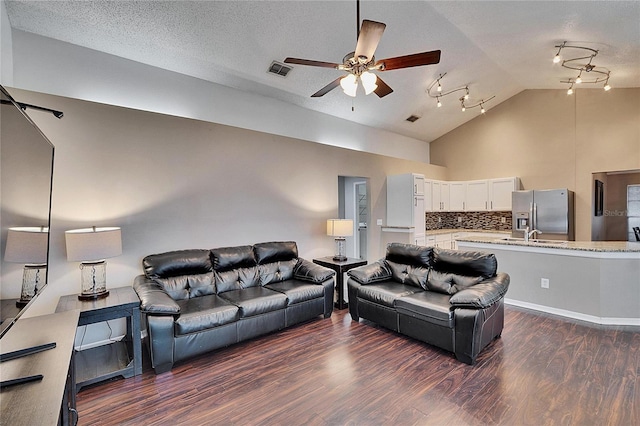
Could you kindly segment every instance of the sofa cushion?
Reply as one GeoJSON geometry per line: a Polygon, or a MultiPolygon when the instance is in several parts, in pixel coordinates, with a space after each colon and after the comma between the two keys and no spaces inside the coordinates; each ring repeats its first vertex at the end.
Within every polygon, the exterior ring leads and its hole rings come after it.
{"type": "Polygon", "coordinates": [[[396,299],[395,303],[398,313],[411,316],[417,318],[449,328],[453,328],[454,324],[454,309],[449,302],[449,296],[445,294],[423,291],[404,296],[396,299]]]}
{"type": "Polygon", "coordinates": [[[216,248],[211,250],[211,254],[213,269],[220,272],[238,268],[245,268],[255,266],[256,262],[252,246],[239,246],[235,247],[216,248]]]}
{"type": "Polygon", "coordinates": [[[431,266],[433,248],[401,243],[390,243],[387,247],[385,259],[396,263],[427,267],[431,266]]]}
{"type": "Polygon", "coordinates": [[[296,242],[288,241],[290,242],[274,242],[258,243],[253,246],[255,258],[258,264],[262,264],[271,263],[279,261],[287,261],[298,257],[298,252],[296,242]]]}
{"type": "Polygon", "coordinates": [[[267,285],[271,283],[285,281],[293,278],[294,273],[294,269],[298,262],[297,258],[264,264],[258,265],[258,275],[261,285],[267,285]]]}
{"type": "Polygon", "coordinates": [[[432,269],[429,274],[427,282],[427,288],[428,290],[444,294],[452,295],[463,289],[481,282],[484,278],[480,276],[476,277],[465,276],[451,273],[437,271],[432,269]]]}
{"type": "Polygon", "coordinates": [[[429,272],[429,268],[422,266],[415,266],[410,264],[398,263],[388,260],[386,262],[392,275],[392,279],[400,283],[413,286],[425,290],[427,289],[427,280],[429,272]]]}
{"type": "Polygon", "coordinates": [[[258,275],[258,266],[252,266],[254,267],[233,269],[228,271],[215,271],[214,276],[214,280],[218,294],[233,290],[238,290],[251,287],[260,286],[260,281],[258,275]]]}
{"type": "Polygon", "coordinates": [[[209,273],[188,275],[175,276],[163,278],[154,278],[154,281],[160,284],[169,295],[175,300],[180,300],[187,299],[191,297],[197,297],[205,295],[215,294],[216,289],[215,286],[212,272],[207,272],[209,273]]]}
{"type": "Polygon", "coordinates": [[[485,278],[489,278],[495,276],[497,271],[497,261],[495,255],[491,253],[487,253],[471,251],[450,250],[446,249],[435,248],[433,251],[433,269],[438,271],[473,277],[480,276],[485,278]]]}
{"type": "Polygon", "coordinates": [[[175,335],[182,335],[200,331],[231,323],[238,320],[239,316],[239,308],[216,295],[208,295],[200,297],[178,301],[180,308],[181,314],[175,321],[175,335]]]}
{"type": "Polygon", "coordinates": [[[405,285],[394,281],[386,281],[373,284],[359,286],[357,290],[357,296],[358,298],[389,307],[395,307],[394,302],[397,298],[421,291],[423,291],[414,286],[405,285]]]}
{"type": "Polygon", "coordinates": [[[194,249],[190,250],[173,251],[159,254],[148,255],[142,261],[146,277],[153,279],[207,273],[213,270],[209,250],[194,249]]]}
{"type": "Polygon", "coordinates": [[[236,306],[240,309],[240,318],[244,318],[262,314],[286,308],[287,302],[287,297],[283,294],[264,287],[257,286],[239,290],[234,290],[219,294],[219,296],[229,302],[236,306]]]}
{"type": "Polygon", "coordinates": [[[324,287],[321,285],[312,284],[311,283],[298,280],[293,279],[285,281],[273,283],[268,285],[267,288],[284,294],[287,296],[288,301],[288,305],[290,305],[315,299],[324,297],[324,287]]]}

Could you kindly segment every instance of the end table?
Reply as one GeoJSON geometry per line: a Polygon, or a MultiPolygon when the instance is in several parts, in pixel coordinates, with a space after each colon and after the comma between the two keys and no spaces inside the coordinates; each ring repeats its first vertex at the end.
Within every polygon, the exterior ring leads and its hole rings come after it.
{"type": "Polygon", "coordinates": [[[367,260],[352,258],[348,258],[344,261],[338,261],[333,259],[333,255],[321,258],[313,259],[313,262],[319,265],[330,268],[336,272],[336,284],[338,296],[337,302],[335,304],[336,309],[344,309],[348,307],[348,303],[344,302],[344,291],[343,276],[345,272],[356,267],[362,266],[367,264],[367,260]]]}
{"type": "Polygon", "coordinates": [[[80,310],[78,326],[86,325],[125,317],[127,321],[127,331],[124,339],[110,344],[76,352],[75,356],[76,388],[78,392],[83,387],[104,380],[119,376],[126,378],[141,374],[142,368],[140,325],[140,300],[132,287],[121,287],[110,290],[108,297],[92,300],[79,300],[77,294],[61,296],[55,312],[60,312],[72,310],[80,310]]]}

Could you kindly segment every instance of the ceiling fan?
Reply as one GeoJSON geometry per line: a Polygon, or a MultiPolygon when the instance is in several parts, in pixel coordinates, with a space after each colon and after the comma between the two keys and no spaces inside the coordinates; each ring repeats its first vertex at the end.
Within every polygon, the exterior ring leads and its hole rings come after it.
{"type": "Polygon", "coordinates": [[[376,61],[374,54],[379,42],[386,27],[384,23],[363,19],[361,27],[358,31],[360,21],[359,0],[357,0],[357,42],[355,51],[344,56],[342,64],[287,57],[284,63],[330,68],[348,72],[346,76],[339,77],[316,92],[310,97],[321,97],[340,85],[347,95],[355,97],[359,79],[367,95],[373,92],[381,98],[393,92],[392,88],[387,85],[382,79],[370,71],[386,71],[439,63],[441,51],[437,50],[384,59],[376,61]]]}

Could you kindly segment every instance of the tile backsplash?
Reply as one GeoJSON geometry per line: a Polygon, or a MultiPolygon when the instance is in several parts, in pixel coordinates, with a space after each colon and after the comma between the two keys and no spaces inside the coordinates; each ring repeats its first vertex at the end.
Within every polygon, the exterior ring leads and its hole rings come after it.
{"type": "Polygon", "coordinates": [[[498,212],[428,212],[425,214],[426,222],[426,230],[445,229],[453,229],[457,228],[468,229],[497,230],[508,231],[512,229],[512,213],[509,211],[502,211],[498,212]],[[457,218],[461,218],[460,223],[457,218]]]}

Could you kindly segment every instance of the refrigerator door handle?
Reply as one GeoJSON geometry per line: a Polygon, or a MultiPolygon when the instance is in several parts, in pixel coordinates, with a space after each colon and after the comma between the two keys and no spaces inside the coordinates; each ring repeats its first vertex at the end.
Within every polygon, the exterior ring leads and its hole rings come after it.
{"type": "Polygon", "coordinates": [[[532,202],[530,203],[529,216],[529,221],[528,226],[529,224],[530,229],[537,229],[535,228],[534,209],[534,203],[532,202]]]}
{"type": "Polygon", "coordinates": [[[532,229],[534,230],[538,229],[537,220],[537,203],[534,202],[533,205],[533,225],[532,229]]]}

